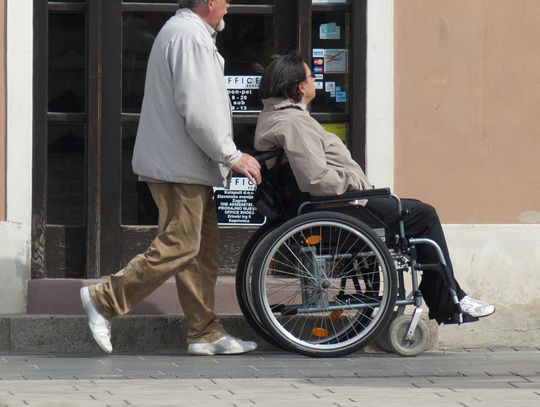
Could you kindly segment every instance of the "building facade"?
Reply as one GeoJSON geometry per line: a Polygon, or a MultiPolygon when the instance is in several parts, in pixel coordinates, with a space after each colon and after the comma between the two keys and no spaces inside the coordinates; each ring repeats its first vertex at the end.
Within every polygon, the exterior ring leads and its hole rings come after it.
{"type": "MultiPolygon", "coordinates": [[[[516,345],[538,343],[540,324],[536,311],[540,281],[534,274],[540,255],[536,243],[540,238],[540,180],[535,159],[540,151],[540,124],[535,113],[539,86],[538,29],[535,24],[540,8],[535,0],[496,1],[389,0],[235,0],[229,11],[226,31],[218,37],[218,47],[226,59],[226,81],[234,111],[235,140],[242,150],[250,151],[259,108],[256,82],[272,54],[297,47],[317,74],[318,92],[312,108],[314,117],[341,137],[376,186],[391,186],[400,196],[416,197],[434,204],[443,220],[457,275],[471,294],[497,304],[497,313],[483,322],[460,328],[445,327],[439,332],[442,345],[483,346],[487,344],[516,345]]],[[[80,0],[76,1],[0,0],[1,51],[0,72],[0,237],[3,249],[0,255],[0,313],[27,313],[27,282],[73,279],[96,279],[117,271],[134,255],[145,248],[155,230],[156,212],[145,184],[136,183],[130,163],[144,85],[146,62],[155,34],[176,8],[177,1],[80,0]]],[[[246,236],[256,228],[259,220],[246,213],[241,219],[224,212],[221,221],[223,274],[232,271],[246,236]]]]}

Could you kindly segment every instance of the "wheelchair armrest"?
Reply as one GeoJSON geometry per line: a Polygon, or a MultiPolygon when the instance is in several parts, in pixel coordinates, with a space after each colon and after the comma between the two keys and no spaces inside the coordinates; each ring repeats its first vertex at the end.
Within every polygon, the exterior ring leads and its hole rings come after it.
{"type": "Polygon", "coordinates": [[[390,188],[381,188],[375,189],[353,191],[347,192],[343,194],[335,196],[310,196],[309,200],[302,203],[299,207],[297,213],[299,215],[303,213],[305,207],[316,205],[343,204],[348,205],[352,201],[378,197],[394,197],[391,192],[390,188]]]}
{"type": "Polygon", "coordinates": [[[332,203],[365,199],[377,197],[387,197],[391,195],[391,191],[390,188],[381,188],[377,189],[371,189],[347,192],[343,194],[334,196],[310,196],[310,202],[314,204],[327,203],[332,203]]]}

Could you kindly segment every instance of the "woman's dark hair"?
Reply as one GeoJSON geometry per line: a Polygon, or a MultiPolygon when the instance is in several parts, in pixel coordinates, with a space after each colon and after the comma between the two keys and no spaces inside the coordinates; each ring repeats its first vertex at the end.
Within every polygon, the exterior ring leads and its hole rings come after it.
{"type": "Polygon", "coordinates": [[[292,52],[285,55],[279,56],[269,64],[262,75],[259,89],[262,99],[273,97],[284,98],[290,98],[296,103],[300,102],[302,97],[298,91],[298,84],[306,79],[306,74],[302,57],[296,52],[292,52]]]}

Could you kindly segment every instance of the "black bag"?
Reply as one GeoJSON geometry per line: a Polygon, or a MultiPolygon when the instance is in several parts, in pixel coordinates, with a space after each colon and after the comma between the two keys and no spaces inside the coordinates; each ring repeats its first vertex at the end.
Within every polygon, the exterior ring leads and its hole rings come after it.
{"type": "Polygon", "coordinates": [[[272,221],[280,219],[285,220],[295,217],[300,204],[305,201],[309,200],[309,195],[300,191],[289,163],[281,163],[283,156],[283,152],[280,152],[273,167],[267,170],[265,164],[263,167],[262,182],[258,185],[254,195],[254,204],[258,211],[272,221]]]}
{"type": "Polygon", "coordinates": [[[263,166],[262,182],[258,185],[254,195],[254,204],[259,212],[271,221],[285,217],[284,216],[284,212],[283,201],[280,193],[279,176],[279,169],[283,155],[282,151],[277,154],[275,165],[269,170],[268,170],[265,162],[263,166]]]}

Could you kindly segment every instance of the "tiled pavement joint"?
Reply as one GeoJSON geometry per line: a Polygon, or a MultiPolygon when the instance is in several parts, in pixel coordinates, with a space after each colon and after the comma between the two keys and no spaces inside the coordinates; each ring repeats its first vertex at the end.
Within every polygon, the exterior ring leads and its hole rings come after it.
{"type": "Polygon", "coordinates": [[[416,406],[525,406],[538,405],[540,398],[540,352],[535,350],[478,350],[463,352],[429,352],[415,358],[401,358],[394,355],[358,353],[345,358],[315,359],[284,352],[260,352],[237,356],[191,357],[183,353],[133,355],[75,354],[0,354],[0,406],[18,407],[22,405],[65,406],[178,406],[272,406],[307,405],[313,407],[342,406],[380,407],[385,405],[416,406]]]}

